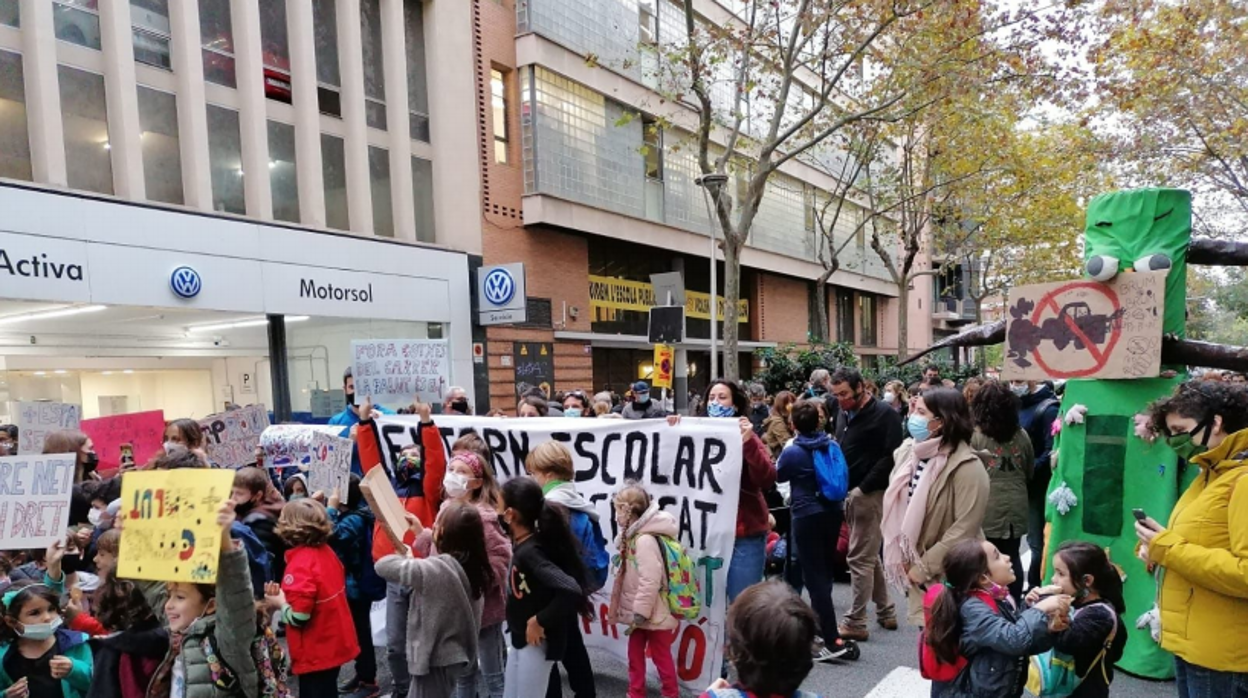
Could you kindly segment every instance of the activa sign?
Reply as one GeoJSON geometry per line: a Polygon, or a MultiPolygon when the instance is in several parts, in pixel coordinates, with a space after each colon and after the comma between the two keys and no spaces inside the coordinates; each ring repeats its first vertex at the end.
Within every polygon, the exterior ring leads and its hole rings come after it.
{"type": "Polygon", "coordinates": [[[11,259],[8,250],[0,248],[0,271],[6,272],[10,275],[28,278],[66,279],[74,281],[84,281],[83,265],[64,262],[58,263],[54,258],[50,259],[47,253],[39,253],[26,258],[11,259]]]}
{"type": "Polygon", "coordinates": [[[84,242],[0,232],[0,297],[8,299],[66,302],[87,302],[91,299],[90,278],[87,250],[84,242]]]}
{"type": "Polygon", "coordinates": [[[315,280],[305,278],[300,280],[300,289],[299,294],[301,298],[313,298],[323,300],[348,301],[350,302],[373,303],[373,290],[371,281],[365,288],[346,288],[327,283],[319,285],[315,280]]]}

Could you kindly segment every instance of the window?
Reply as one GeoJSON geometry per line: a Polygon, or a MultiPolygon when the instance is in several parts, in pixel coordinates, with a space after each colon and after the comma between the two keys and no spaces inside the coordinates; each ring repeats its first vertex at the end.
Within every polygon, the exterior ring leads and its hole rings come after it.
{"type": "Polygon", "coordinates": [[[70,188],[109,194],[114,193],[112,177],[104,78],[100,75],[60,65],[58,71],[66,157],[68,168],[68,184],[70,188]]]}
{"type": "Polygon", "coordinates": [[[508,151],[509,139],[507,117],[508,109],[505,78],[502,72],[496,69],[491,69],[491,88],[492,124],[494,136],[494,156],[495,162],[505,164],[509,162],[509,155],[508,151]]]}
{"type": "Polygon", "coordinates": [[[159,91],[140,85],[137,90],[141,135],[141,147],[147,200],[176,204],[183,204],[183,190],[180,157],[176,99],[173,94],[159,91]]]}
{"type": "Polygon", "coordinates": [[[21,54],[0,50],[0,177],[32,181],[32,171],[24,94],[23,63],[21,54]]]}
{"type": "Polygon", "coordinates": [[[337,27],[336,0],[313,0],[314,41],[318,87],[318,102],[321,113],[341,117],[340,73],[337,27]]]}
{"type": "Polygon", "coordinates": [[[366,122],[369,127],[386,130],[387,124],[385,105],[384,58],[382,41],[380,0],[361,0],[360,4],[365,94],[366,100],[366,122]]]}
{"type": "Polygon", "coordinates": [[[300,221],[295,144],[295,126],[270,120],[267,125],[269,152],[270,161],[268,165],[273,204],[273,215],[276,220],[295,222],[300,221]]]}
{"type": "Polygon", "coordinates": [[[645,165],[645,175],[648,180],[662,182],[663,176],[662,148],[663,150],[662,130],[658,122],[650,117],[643,117],[643,154],[645,165]]]}
{"type": "Polygon", "coordinates": [[[101,50],[100,25],[95,0],[53,0],[54,33],[57,39],[96,50],[101,50]]]}
{"type": "Polygon", "coordinates": [[[291,88],[290,59],[287,29],[286,0],[260,0],[259,9],[261,28],[261,42],[264,79],[264,89],[266,98],[286,103],[291,103],[291,88]]]}
{"type": "Polygon", "coordinates": [[[343,139],[327,134],[321,134],[322,161],[326,211],[326,223],[328,227],[343,230],[349,230],[349,213],[347,193],[347,181],[345,169],[345,148],[343,139]]]}
{"type": "Polygon", "coordinates": [[[860,332],[860,345],[866,347],[873,347],[877,345],[878,308],[878,300],[876,296],[865,294],[859,294],[860,332]]]}
{"type": "Polygon", "coordinates": [[[369,146],[369,165],[374,228],[376,235],[384,237],[395,237],[390,181],[390,167],[389,154],[386,149],[369,146]]]}
{"type": "Polygon", "coordinates": [[[409,132],[412,139],[426,142],[430,141],[423,16],[423,2],[408,2],[404,4],[405,20],[405,40],[407,56],[407,78],[409,109],[409,132]]]}
{"type": "Polygon", "coordinates": [[[638,14],[640,42],[644,45],[649,46],[657,46],[658,40],[658,29],[656,13],[653,3],[649,0],[642,0],[638,5],[638,14]]]}
{"type": "Polygon", "coordinates": [[[816,201],[817,197],[815,188],[811,185],[803,183],[803,194],[804,226],[806,231],[813,232],[816,230],[817,219],[816,212],[816,201]]]}
{"type": "Polygon", "coordinates": [[[210,104],[207,108],[210,171],[212,182],[214,211],[240,214],[246,214],[243,180],[245,174],[242,168],[239,117],[236,111],[210,104]]]}
{"type": "Polygon", "coordinates": [[[172,69],[170,46],[171,41],[168,0],[130,0],[134,54],[136,62],[168,70],[172,69]]]}
{"type": "Polygon", "coordinates": [[[431,243],[436,241],[433,196],[433,175],[431,162],[417,157],[412,157],[411,162],[416,224],[416,237],[418,241],[431,243]]]}
{"type": "Polygon", "coordinates": [[[232,88],[236,86],[230,6],[230,0],[199,0],[199,9],[205,80],[232,88]]]}
{"type": "Polygon", "coordinates": [[[837,289],[836,294],[836,311],[837,341],[853,344],[855,340],[854,305],[854,295],[852,291],[837,289]]]}
{"type": "Polygon", "coordinates": [[[20,27],[20,7],[19,0],[0,0],[0,24],[16,27],[20,27]]]}

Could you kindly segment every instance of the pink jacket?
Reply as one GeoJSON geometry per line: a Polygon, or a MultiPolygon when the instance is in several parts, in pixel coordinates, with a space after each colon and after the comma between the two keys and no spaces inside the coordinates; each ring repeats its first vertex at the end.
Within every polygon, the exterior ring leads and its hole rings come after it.
{"type": "Polygon", "coordinates": [[[638,627],[649,630],[674,630],[680,623],[671,613],[664,595],[667,579],[664,555],[655,535],[678,538],[678,525],[672,515],[658,509],[657,502],[653,502],[647,511],[625,531],[621,533],[616,542],[619,553],[613,561],[614,582],[610,606],[610,621],[632,626],[636,614],[648,619],[638,627]]]}
{"type": "MultiPolygon", "coordinates": [[[[510,540],[503,531],[496,510],[488,502],[477,502],[475,505],[482,519],[485,531],[486,549],[494,579],[484,594],[484,602],[481,620],[481,628],[487,628],[505,621],[506,585],[511,560],[512,546],[510,540]]],[[[432,528],[425,528],[412,545],[412,549],[421,557],[429,557],[437,554],[436,546],[433,545],[432,528]]],[[[447,502],[443,502],[443,509],[447,502]]]]}

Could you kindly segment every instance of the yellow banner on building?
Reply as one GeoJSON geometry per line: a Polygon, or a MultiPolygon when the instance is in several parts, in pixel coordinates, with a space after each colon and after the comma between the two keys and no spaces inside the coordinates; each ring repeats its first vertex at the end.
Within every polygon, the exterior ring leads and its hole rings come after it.
{"type": "Polygon", "coordinates": [[[122,506],[118,516],[124,520],[119,552],[117,577],[159,581],[173,581],[212,584],[216,581],[221,544],[222,529],[217,525],[217,512],[224,501],[230,498],[235,472],[227,469],[183,469],[166,471],[130,472],[122,477],[122,506]]]}
{"type": "MultiPolygon", "coordinates": [[[[655,303],[653,288],[651,283],[603,276],[589,275],[591,309],[607,311],[608,316],[612,311],[627,311],[648,312],[655,303]]],[[[686,298],[686,317],[694,319],[710,319],[710,294],[686,290],[685,294],[686,298]]],[[[741,298],[738,302],[738,313],[739,323],[748,322],[749,305],[747,300],[741,298]]],[[[718,320],[723,320],[725,302],[723,296],[717,296],[718,320]]],[[[596,312],[595,317],[600,317],[604,314],[596,312]]]]}
{"type": "Polygon", "coordinates": [[[674,369],[675,350],[671,345],[659,344],[654,347],[653,370],[652,384],[654,388],[671,388],[674,369]]]}

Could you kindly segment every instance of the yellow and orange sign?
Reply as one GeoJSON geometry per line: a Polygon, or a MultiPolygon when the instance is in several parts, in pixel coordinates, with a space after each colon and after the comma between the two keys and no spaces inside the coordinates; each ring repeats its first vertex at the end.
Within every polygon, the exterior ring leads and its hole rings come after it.
{"type": "Polygon", "coordinates": [[[675,352],[671,345],[659,344],[654,347],[653,374],[653,387],[659,389],[671,389],[674,369],[675,352]]]}

